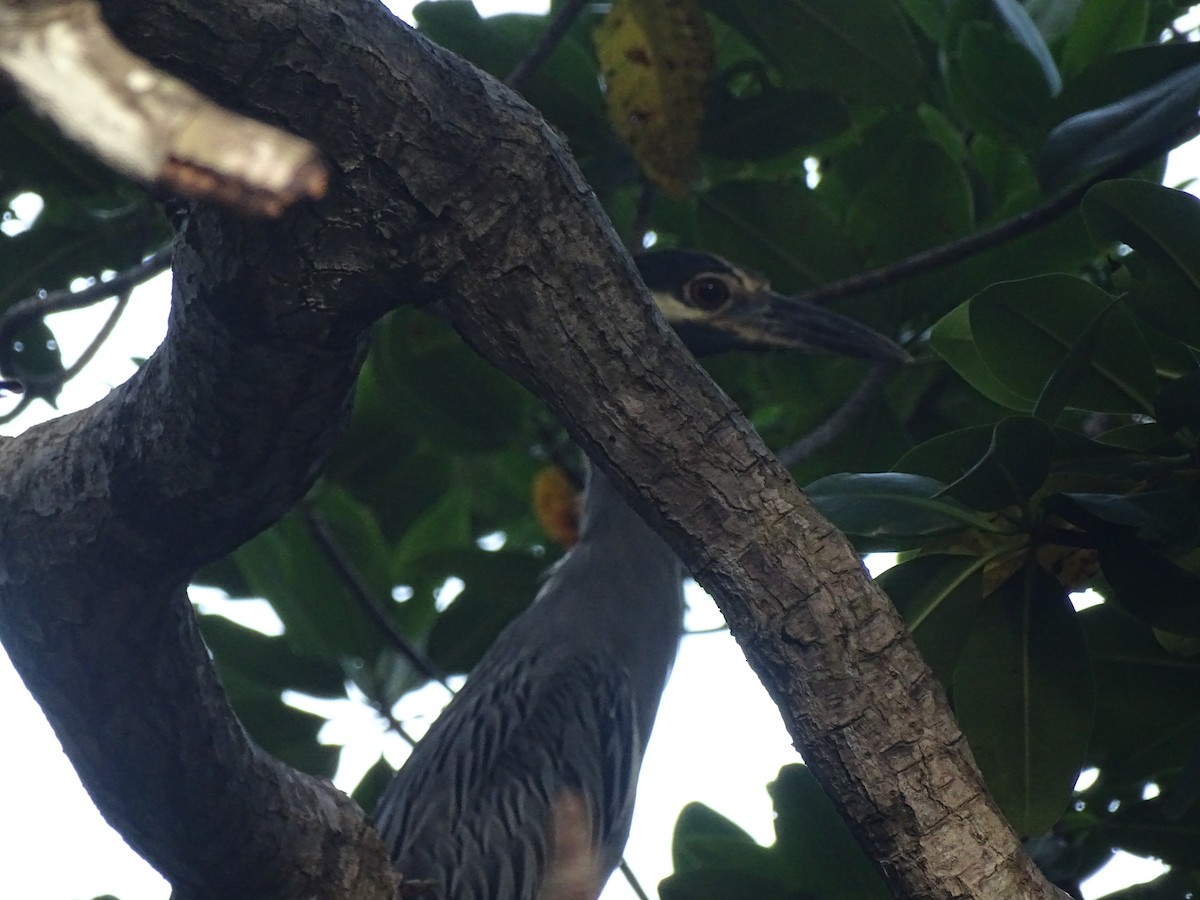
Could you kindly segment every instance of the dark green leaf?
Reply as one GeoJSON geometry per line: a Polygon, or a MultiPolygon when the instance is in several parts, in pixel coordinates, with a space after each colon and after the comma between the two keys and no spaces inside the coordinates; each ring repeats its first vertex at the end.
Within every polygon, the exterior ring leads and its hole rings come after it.
{"type": "Polygon", "coordinates": [[[990,527],[986,520],[956,500],[944,496],[945,484],[926,477],[901,473],[847,473],[828,476],[806,486],[805,493],[816,508],[838,528],[850,534],[901,539],[927,536],[972,526],[990,527]]]}
{"type": "Polygon", "coordinates": [[[734,822],[702,803],[692,802],[684,806],[675,825],[672,842],[672,864],[676,872],[709,867],[713,860],[693,852],[694,841],[716,839],[758,847],[753,838],[734,822]]]}
{"type": "Polygon", "coordinates": [[[1200,370],[1196,370],[1164,386],[1155,400],[1154,415],[1158,423],[1167,433],[1172,434],[1184,428],[1197,428],[1200,424],[1200,370]]]}
{"type": "MultiPolygon", "coordinates": [[[[1190,546],[1195,542],[1200,524],[1194,499],[1188,491],[1173,488],[1143,491],[1127,494],[1071,493],[1056,494],[1048,498],[1045,507],[1083,528],[1095,528],[1099,522],[1136,530],[1163,542],[1181,541],[1190,546]]],[[[1120,532],[1109,532],[1110,537],[1120,536],[1120,532]]]]}
{"type": "Polygon", "coordinates": [[[727,0],[705,0],[707,8],[742,32],[796,86],[817,84],[854,103],[897,104],[917,99],[924,68],[904,17],[891,0],[727,0]]]}
{"type": "Polygon", "coordinates": [[[1011,505],[1023,505],[1041,487],[1049,473],[1054,447],[1054,436],[1050,427],[1037,419],[1026,417],[1008,417],[995,424],[989,448],[974,466],[946,488],[946,493],[974,509],[992,511],[1011,505]]]}
{"type": "Polygon", "coordinates": [[[742,182],[721,185],[701,195],[698,202],[705,215],[700,224],[699,241],[706,247],[772,274],[773,281],[783,290],[793,290],[815,286],[855,270],[860,263],[842,226],[802,181],[784,183],[742,182]],[[780,243],[771,236],[786,233],[790,240],[780,243]]]}
{"type": "Polygon", "coordinates": [[[345,697],[345,676],[341,666],[328,661],[301,656],[285,638],[268,636],[235,623],[219,615],[203,615],[199,617],[202,633],[223,679],[236,678],[243,682],[257,683],[268,693],[280,694],[287,688],[314,696],[345,697]]]}
{"type": "Polygon", "coordinates": [[[959,31],[957,45],[948,58],[946,81],[956,108],[974,127],[994,138],[1023,145],[1031,144],[1041,132],[1048,113],[1052,93],[1044,72],[1034,57],[1007,33],[987,22],[972,21],[959,31]]]}
{"type": "Polygon", "coordinates": [[[1099,707],[1088,763],[1102,768],[1105,783],[1129,786],[1139,797],[1145,784],[1177,771],[1200,736],[1200,657],[1176,655],[1165,650],[1148,625],[1135,620],[1115,604],[1107,603],[1082,611],[1080,618],[1094,663],[1099,707]]]}
{"type": "Polygon", "coordinates": [[[774,85],[765,67],[755,61],[749,61],[723,72],[708,101],[705,113],[701,149],[722,157],[739,160],[762,160],[799,147],[807,147],[845,132],[851,125],[850,117],[843,104],[830,92],[818,89],[786,89],[774,85]]]}
{"type": "Polygon", "coordinates": [[[63,374],[64,368],[60,350],[56,339],[49,327],[39,320],[32,320],[16,332],[9,347],[0,347],[0,375],[20,381],[28,393],[45,400],[54,407],[61,387],[58,377],[63,374]]]}
{"type": "Polygon", "coordinates": [[[1026,412],[1031,411],[1034,405],[1033,399],[1017,393],[1004,384],[985,363],[974,337],[971,320],[971,301],[958,306],[935,324],[930,333],[930,346],[939,355],[970,385],[990,400],[1009,409],[1026,412]]]}
{"type": "MultiPolygon", "coordinates": [[[[369,659],[385,645],[382,632],[347,579],[331,562],[329,551],[317,543],[302,513],[296,511],[234,552],[234,557],[252,593],[268,599],[284,623],[287,641],[302,655],[333,661],[355,658],[369,659]]],[[[380,542],[364,530],[337,546],[358,572],[380,572],[380,542]]],[[[390,582],[374,585],[379,602],[389,602],[390,582]]],[[[344,536],[353,520],[347,517],[340,524],[344,536]]]]}
{"type": "Polygon", "coordinates": [[[1121,259],[1132,277],[1130,288],[1130,307],[1139,316],[1164,332],[1193,346],[1200,346],[1200,265],[1193,251],[1200,236],[1200,201],[1186,193],[1135,180],[1116,180],[1097,185],[1083,198],[1082,209],[1089,228],[1101,247],[1119,240],[1138,251],[1121,259]]]}
{"type": "Polygon", "coordinates": [[[757,900],[801,900],[793,892],[767,874],[750,871],[721,869],[704,869],[673,874],[661,882],[658,889],[660,900],[728,900],[735,897],[753,898],[757,900]]]}
{"type": "Polygon", "coordinates": [[[994,426],[982,425],[948,432],[939,435],[912,449],[902,457],[893,468],[897,471],[927,476],[948,484],[955,482],[972,469],[987,452],[993,441],[994,426]]]}
{"type": "Polygon", "coordinates": [[[388,414],[409,422],[420,422],[423,435],[433,442],[459,450],[485,451],[505,448],[522,435],[530,413],[538,407],[529,394],[470,350],[448,325],[410,308],[399,309],[376,327],[369,366],[388,414]]]}
{"type": "Polygon", "coordinates": [[[1155,422],[1136,422],[1106,431],[1097,436],[1096,440],[1110,446],[1130,449],[1145,452],[1157,451],[1168,452],[1168,446],[1171,442],[1171,437],[1155,422]]]}
{"type": "Polygon", "coordinates": [[[1035,564],[1028,564],[985,602],[954,677],[955,711],[991,790],[1014,828],[1022,835],[1039,835],[1056,822],[1069,805],[1072,789],[1085,758],[1095,710],[1095,694],[1087,648],[1077,618],[1061,585],[1035,564]]]}
{"type": "Polygon", "coordinates": [[[941,144],[927,138],[915,138],[892,150],[887,162],[861,190],[849,211],[848,223],[862,257],[872,263],[886,262],[947,242],[968,232],[974,224],[972,193],[961,164],[950,156],[941,144]]]}
{"type": "Polygon", "coordinates": [[[1033,409],[1033,418],[1052,424],[1057,421],[1080,386],[1080,382],[1088,373],[1109,316],[1118,308],[1115,301],[1090,319],[1085,329],[1069,350],[1044,386],[1033,409]]]}
{"type": "Polygon", "coordinates": [[[1106,315],[1095,338],[1090,367],[1077,378],[1070,394],[1070,406],[1105,412],[1149,412],[1157,387],[1154,363],[1132,317],[1120,307],[1110,310],[1113,298],[1084,280],[1064,275],[1047,275],[1035,278],[993,285],[969,300],[970,329],[980,355],[987,368],[1013,392],[1025,398],[1038,398],[1056,371],[1069,359],[1072,348],[1086,334],[1094,317],[1106,315]]]}
{"type": "Polygon", "coordinates": [[[409,527],[397,549],[393,565],[397,580],[408,581],[406,567],[422,557],[451,548],[466,548],[472,545],[470,498],[464,487],[448,491],[435,506],[428,510],[409,527]]]}
{"type": "Polygon", "coordinates": [[[792,870],[792,883],[810,895],[821,897],[889,900],[892,895],[875,868],[864,853],[807,766],[789,765],[782,768],[777,779],[769,788],[776,812],[776,852],[792,870]]]}
{"type": "Polygon", "coordinates": [[[1041,70],[1050,94],[1054,95],[1062,90],[1062,80],[1052,55],[1044,39],[1023,5],[1015,0],[992,0],[994,8],[1012,36],[1030,55],[1037,63],[1041,70]]]}
{"type": "Polygon", "coordinates": [[[877,580],[887,592],[912,633],[923,656],[943,684],[949,685],[967,639],[975,624],[982,596],[984,558],[952,555],[928,555],[903,562],[882,573],[877,580]]]}
{"type": "Polygon", "coordinates": [[[1079,73],[1094,61],[1117,51],[1141,43],[1145,36],[1149,17],[1149,5],[1147,0],[1093,0],[1082,4],[1076,21],[1068,36],[1063,52],[1063,69],[1069,76],[1079,73]]]}
{"type": "Polygon", "coordinates": [[[459,596],[437,619],[430,633],[427,648],[430,656],[443,671],[456,672],[470,671],[504,626],[529,605],[538,586],[538,578],[545,569],[546,561],[525,554],[502,551],[493,553],[478,551],[449,553],[422,560],[424,566],[440,566],[440,571],[459,576],[466,584],[459,596]]]}
{"type": "Polygon", "coordinates": [[[1196,637],[1200,635],[1200,577],[1180,567],[1164,556],[1135,540],[1109,540],[1102,544],[1099,557],[1103,572],[1121,604],[1140,620],[1168,632],[1196,637]]]}
{"type": "Polygon", "coordinates": [[[380,797],[390,783],[395,773],[394,769],[381,757],[366,773],[352,792],[351,796],[361,809],[370,814],[375,810],[380,797]]]}
{"type": "MultiPolygon", "coordinates": [[[[590,35],[598,16],[590,11],[580,17],[522,89],[522,95],[538,108],[549,121],[572,136],[573,149],[581,156],[599,147],[608,133],[590,35]]],[[[504,79],[529,52],[546,28],[546,17],[537,15],[505,14],[482,18],[469,0],[440,0],[421,3],[413,8],[413,17],[422,32],[440,44],[460,54],[497,78],[504,79]]]]}
{"type": "Polygon", "coordinates": [[[942,0],[900,0],[900,5],[930,40],[939,45],[943,43],[947,32],[947,4],[942,0]]]}

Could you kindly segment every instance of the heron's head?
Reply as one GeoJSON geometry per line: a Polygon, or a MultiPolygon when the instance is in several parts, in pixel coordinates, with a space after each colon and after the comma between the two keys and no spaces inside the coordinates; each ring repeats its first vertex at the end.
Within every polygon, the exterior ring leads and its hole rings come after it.
{"type": "Polygon", "coordinates": [[[912,359],[903,348],[868,327],[838,313],[772,291],[766,277],[714,255],[690,250],[671,249],[641,253],[634,258],[642,277],[664,316],[692,352],[701,355],[732,349],[758,349],[771,348],[882,361],[906,362],[912,359]]]}

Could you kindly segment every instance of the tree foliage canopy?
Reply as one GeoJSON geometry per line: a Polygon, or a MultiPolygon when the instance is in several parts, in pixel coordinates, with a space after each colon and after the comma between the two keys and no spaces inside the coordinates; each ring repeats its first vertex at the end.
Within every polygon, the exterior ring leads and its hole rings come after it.
{"type": "MultiPolygon", "coordinates": [[[[1151,0],[703,0],[690,20],[654,21],[628,32],[587,7],[521,92],[564,136],[617,230],[631,243],[703,248],[768,273],[778,289],[812,295],[902,341],[916,357],[829,446],[790,470],[816,506],[861,548],[902,554],[882,581],[946,691],[997,803],[1053,881],[1071,891],[1117,848],[1162,858],[1173,871],[1137,896],[1179,896],[1200,883],[1200,520],[1197,443],[1200,432],[1200,201],[1160,185],[1163,153],[1191,130],[1200,100],[1200,46],[1170,28],[1190,4],[1151,0]],[[634,54],[653,71],[616,104],[620,75],[604,61],[634,54]],[[1077,613],[1067,596],[1092,585],[1107,601],[1077,613]],[[679,58],[691,77],[680,87],[668,75],[679,58]],[[1087,788],[1074,788],[1086,768],[1100,773],[1087,788]]],[[[283,690],[342,697],[350,682],[382,711],[430,679],[431,670],[402,651],[393,628],[441,673],[465,672],[534,593],[539,575],[559,551],[533,520],[529,489],[546,460],[561,458],[567,439],[544,403],[481,360],[446,323],[407,307],[379,322],[356,391],[352,417],[321,478],[292,513],[196,577],[237,597],[266,597],[287,629],[271,638],[210,615],[201,624],[233,706],[255,739],[271,753],[311,774],[332,775],[337,754],[315,740],[321,721],[282,703],[283,690]],[[448,608],[437,600],[449,577],[464,585],[448,608]]],[[[0,128],[0,198],[32,190],[46,202],[34,228],[0,242],[0,308],[79,276],[123,269],[163,244],[169,233],[153,198],[83,158],[19,108],[6,109],[0,128]]],[[[818,796],[808,773],[788,768],[773,786],[779,843],[765,850],[710,810],[688,808],[676,828],[675,873],[661,888],[664,898],[885,896],[886,889],[818,796]]],[[[826,418],[863,377],[859,363],[775,354],[717,356],[705,365],[774,449],[788,448],[826,418]]],[[[415,9],[421,33],[504,79],[546,31],[546,17],[509,14],[483,20],[466,0],[440,0],[415,9]]],[[[5,374],[39,383],[62,369],[48,324],[36,319],[0,351],[5,374]]],[[[388,775],[382,760],[355,793],[367,809],[388,775]]]]}

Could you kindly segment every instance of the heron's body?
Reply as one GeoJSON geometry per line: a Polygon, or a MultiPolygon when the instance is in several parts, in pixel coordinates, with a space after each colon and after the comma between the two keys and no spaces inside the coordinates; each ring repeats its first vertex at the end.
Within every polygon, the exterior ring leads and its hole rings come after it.
{"type": "MultiPolygon", "coordinates": [[[[586,497],[581,538],[551,573],[532,606],[499,636],[467,683],[416,748],[381,800],[375,821],[403,877],[427,884],[424,895],[434,900],[595,900],[619,860],[628,835],[641,757],[681,635],[683,568],[672,551],[631,509],[602,475],[592,472],[586,497]]],[[[764,346],[901,362],[908,354],[881,335],[838,314],[773,293],[762,276],[709,255],[690,251],[666,251],[641,257],[637,264],[660,309],[694,351],[764,346]]]]}
{"type": "Polygon", "coordinates": [[[530,609],[503,632],[395,779],[382,800],[377,825],[404,877],[432,882],[428,896],[442,900],[594,900],[620,858],[629,829],[639,764],[681,633],[683,568],[674,554],[596,471],[589,480],[581,539],[554,568],[530,609]]]}

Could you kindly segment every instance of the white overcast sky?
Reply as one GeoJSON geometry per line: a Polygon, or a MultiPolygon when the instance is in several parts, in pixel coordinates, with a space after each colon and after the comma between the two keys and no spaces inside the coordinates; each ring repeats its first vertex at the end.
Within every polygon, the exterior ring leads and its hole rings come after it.
{"type": "MultiPolygon", "coordinates": [[[[670,873],[669,838],[680,807],[692,800],[704,801],[739,823],[763,844],[773,841],[772,813],[765,787],[782,765],[798,760],[777,713],[730,636],[724,632],[686,637],[663,701],[643,769],[637,814],[626,857],[653,897],[658,880],[670,873]]],[[[108,892],[124,900],[167,900],[170,888],[100,819],[44,718],[0,650],[0,898],[7,900],[85,900],[108,892]]],[[[166,275],[137,292],[116,332],[84,373],[65,387],[58,412],[38,402],[21,421],[1,430],[11,434],[48,417],[90,405],[134,372],[132,358],[149,356],[165,333],[168,289],[166,275]]],[[[340,703],[322,736],[331,742],[349,744],[338,781],[348,787],[385,746],[391,758],[402,753],[398,740],[384,742],[382,722],[364,708],[340,703]]],[[[1091,898],[1130,882],[1154,876],[1161,868],[1154,862],[1127,859],[1084,886],[1091,898]]],[[[76,312],[69,326],[54,322],[66,359],[73,359],[97,328],[107,309],[76,312]]],[[[1166,183],[1176,185],[1200,171],[1200,149],[1195,144],[1174,154],[1166,183]]],[[[699,629],[719,623],[719,615],[698,589],[688,593],[696,603],[688,625],[699,629]]],[[[476,0],[484,15],[502,9],[541,12],[548,4],[534,0],[476,0]]],[[[605,893],[604,900],[633,900],[633,893],[617,873],[605,893]]],[[[436,688],[421,699],[433,708],[444,699],[436,688]]],[[[398,14],[407,17],[413,3],[391,3],[398,14]]]]}

